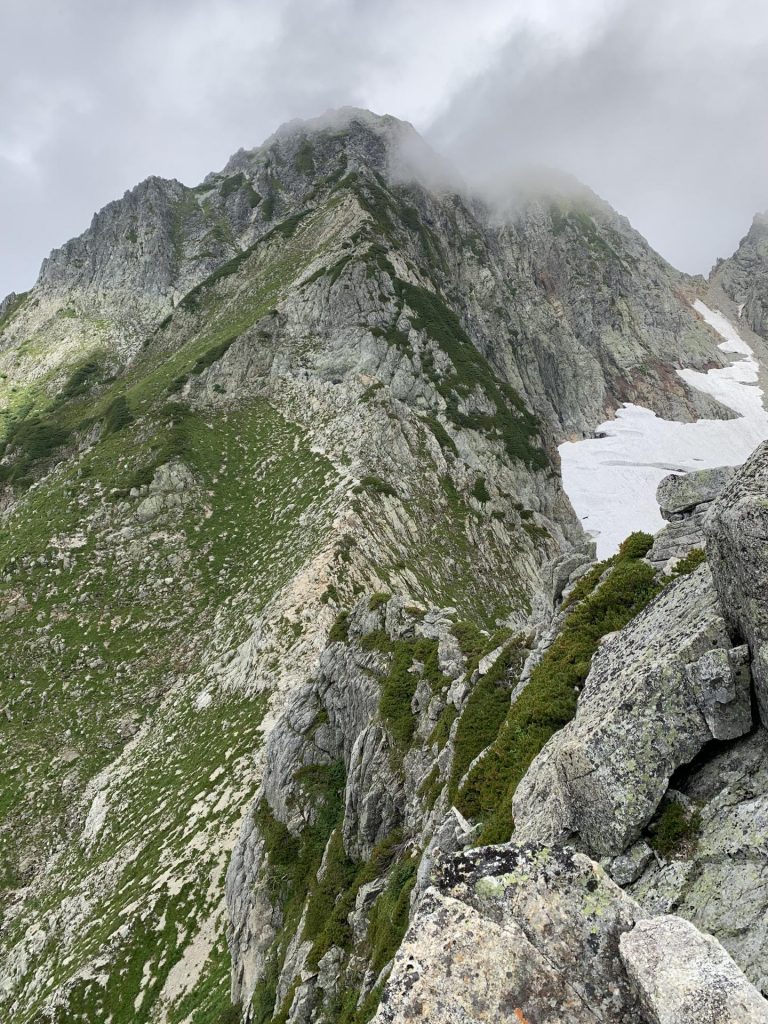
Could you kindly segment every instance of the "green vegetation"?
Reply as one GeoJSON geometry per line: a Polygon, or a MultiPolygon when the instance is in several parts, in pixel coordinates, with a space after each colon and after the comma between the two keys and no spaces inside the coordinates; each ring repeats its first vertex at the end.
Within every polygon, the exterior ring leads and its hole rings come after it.
{"type": "Polygon", "coordinates": [[[645,534],[633,534],[622,546],[604,582],[575,606],[566,619],[560,633],[532,673],[529,683],[509,710],[495,741],[464,783],[457,796],[456,805],[466,817],[484,822],[479,842],[499,842],[508,840],[513,830],[512,799],[515,790],[533,759],[552,735],[574,716],[578,689],[585,680],[600,639],[607,633],[621,628],[643,608],[659,590],[652,568],[641,560],[653,539],[645,534]]]}
{"type": "Polygon", "coordinates": [[[366,475],[361,478],[359,488],[375,495],[397,496],[397,491],[392,485],[375,475],[366,475]]]}
{"type": "Polygon", "coordinates": [[[328,642],[346,642],[348,638],[349,622],[349,611],[340,611],[329,632],[328,637],[328,642]]]}
{"type": "Polygon", "coordinates": [[[242,192],[251,208],[255,208],[260,203],[262,198],[242,172],[239,172],[223,179],[219,187],[221,197],[226,200],[231,195],[242,192]]]}
{"type": "Polygon", "coordinates": [[[105,435],[119,432],[134,422],[134,417],[124,396],[119,395],[107,406],[104,416],[104,427],[105,435]]]}
{"type": "Polygon", "coordinates": [[[446,377],[440,376],[427,365],[425,370],[446,402],[448,417],[458,426],[483,432],[499,438],[511,458],[518,459],[535,468],[545,468],[549,463],[546,453],[531,442],[538,437],[538,421],[525,407],[521,399],[510,385],[497,379],[484,358],[472,343],[456,315],[438,295],[425,288],[395,278],[393,283],[399,299],[414,311],[413,326],[427,333],[451,359],[456,372],[446,377]],[[496,407],[495,415],[462,412],[460,403],[468,401],[477,387],[496,407]]]}
{"type": "Polygon", "coordinates": [[[397,864],[391,874],[386,888],[376,902],[371,913],[367,937],[372,968],[377,975],[393,957],[398,948],[407,929],[410,895],[416,880],[418,857],[413,856],[397,864]]]}
{"type": "Polygon", "coordinates": [[[32,415],[10,423],[5,440],[0,446],[0,457],[12,454],[14,460],[8,465],[0,466],[0,481],[8,481],[23,488],[32,482],[31,471],[35,464],[50,457],[68,442],[71,433],[55,419],[32,415]]]}
{"type": "Polygon", "coordinates": [[[479,679],[473,688],[461,715],[455,737],[455,747],[449,783],[449,796],[455,801],[459,784],[475,757],[493,743],[510,709],[511,683],[516,682],[522,667],[526,651],[520,638],[505,648],[489,671],[479,679]]]}
{"type": "Polygon", "coordinates": [[[10,325],[13,318],[22,307],[29,295],[29,292],[23,292],[16,295],[9,303],[5,311],[0,318],[0,334],[10,325]]]}
{"type": "Polygon", "coordinates": [[[487,488],[486,480],[480,476],[474,483],[472,489],[472,495],[481,503],[485,503],[491,500],[491,496],[487,488]]]}
{"type": "Polygon", "coordinates": [[[695,848],[697,837],[701,827],[701,814],[697,811],[688,812],[678,800],[670,799],[665,803],[663,810],[651,828],[648,842],[659,855],[666,859],[690,855],[695,848]]]}
{"type": "Polygon", "coordinates": [[[454,441],[450,436],[440,421],[434,416],[424,416],[423,420],[429,428],[443,451],[451,452],[454,456],[458,456],[458,449],[454,441]]]}
{"type": "Polygon", "coordinates": [[[388,602],[391,595],[386,592],[375,592],[370,598],[368,607],[370,611],[374,611],[388,602]]]}
{"type": "MultiPolygon", "coordinates": [[[[50,906],[75,898],[103,861],[115,857],[120,872],[103,891],[71,944],[46,953],[48,970],[41,997],[66,982],[79,967],[109,950],[115,981],[107,989],[93,979],[78,983],[58,1012],[57,1023],[85,1019],[144,1024],[167,974],[183,953],[180,935],[194,936],[221,899],[209,883],[219,869],[221,837],[236,827],[239,810],[254,789],[251,767],[266,699],[220,694],[203,712],[194,706],[202,682],[195,675],[203,648],[215,656],[223,640],[236,645],[248,635],[254,617],[306,560],[333,515],[333,500],[322,509],[335,477],[331,466],[267,404],[257,400],[225,415],[200,414],[172,402],[111,434],[24,496],[0,537],[0,568],[7,588],[23,590],[28,603],[12,620],[0,622],[0,661],[9,668],[3,697],[15,714],[3,727],[6,755],[0,777],[0,813],[7,834],[0,857],[1,887],[17,887],[16,866],[23,855],[39,855],[45,842],[66,842],[71,802],[81,799],[84,783],[119,755],[124,743],[116,723],[148,719],[149,732],[131,755],[129,773],[111,790],[124,809],[110,817],[92,850],[75,843],[50,879],[50,906]],[[181,451],[202,488],[185,494],[187,504],[169,514],[155,540],[150,526],[140,532],[140,558],[114,539],[114,528],[131,521],[135,498],[107,504],[114,490],[126,493],[133,478],[169,453],[181,451]],[[52,755],[70,747],[78,751],[77,763],[66,768],[69,789],[47,786],[52,755]],[[88,542],[57,561],[51,538],[86,536],[88,542]],[[168,899],[158,879],[168,871],[168,855],[185,887],[168,899]],[[143,925],[122,933],[127,903],[136,904],[143,925]],[[148,994],[139,1011],[133,1006],[142,983],[148,994]],[[211,794],[220,807],[199,803],[200,793],[211,794]],[[145,963],[153,970],[151,983],[141,981],[145,963]],[[159,700],[175,684],[172,701],[159,700]],[[231,793],[246,793],[231,804],[231,793]]],[[[229,1003],[229,962],[220,925],[216,945],[183,1015],[170,1017],[170,1023],[216,1024],[229,1003]]],[[[142,401],[140,390],[107,396],[100,415],[121,395],[132,410],[142,401]]],[[[80,405],[59,409],[63,423],[82,417],[80,405]]]]}
{"type": "Polygon", "coordinates": [[[70,375],[58,397],[59,400],[68,400],[79,396],[88,391],[102,369],[98,360],[90,358],[74,369],[70,375]]]}
{"type": "Polygon", "coordinates": [[[315,167],[312,144],[307,138],[303,139],[298,148],[294,160],[294,168],[298,173],[309,176],[314,173],[315,167]]]}
{"type": "Polygon", "coordinates": [[[689,574],[692,572],[707,560],[706,552],[701,548],[693,548],[690,552],[676,563],[672,570],[672,576],[676,577],[689,574]]]}

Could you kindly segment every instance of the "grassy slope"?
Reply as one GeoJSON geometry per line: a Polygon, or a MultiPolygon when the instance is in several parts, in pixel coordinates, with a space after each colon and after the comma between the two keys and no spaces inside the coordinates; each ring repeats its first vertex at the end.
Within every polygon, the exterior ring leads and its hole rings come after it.
{"type": "MultiPolygon", "coordinates": [[[[221,356],[229,344],[271,310],[319,251],[339,240],[328,232],[336,199],[267,239],[202,288],[158,331],[144,355],[115,382],[95,376],[96,390],[59,399],[38,390],[23,408],[75,438],[85,419],[100,419],[122,400],[131,420],[30,490],[0,536],[1,597],[9,607],[22,595],[26,604],[0,624],[0,655],[10,667],[2,692],[12,717],[0,722],[4,766],[0,782],[5,886],[18,886],[21,852],[45,859],[83,824],[72,816],[86,783],[118,758],[106,790],[109,813],[93,845],[82,847],[72,838],[32,902],[7,920],[9,946],[23,935],[33,915],[43,925],[47,942],[20,973],[22,990],[39,963],[45,964],[46,983],[15,1012],[20,1024],[32,1019],[40,1002],[105,954],[105,975],[77,981],[57,1012],[57,1020],[153,1021],[164,979],[201,923],[217,914],[221,897],[222,845],[211,840],[231,831],[257,782],[251,768],[264,702],[241,694],[219,695],[202,711],[194,704],[206,680],[197,673],[211,649],[230,649],[247,635],[252,619],[317,546],[333,515],[336,474],[300,435],[265,403],[249,402],[236,412],[201,415],[174,406],[178,386],[221,356]],[[127,490],[172,456],[182,457],[195,473],[196,485],[183,508],[137,530],[127,490]],[[126,720],[146,729],[121,757],[126,720]],[[85,900],[80,914],[56,911],[66,899],[85,900]],[[137,535],[119,536],[125,524],[137,535]]],[[[517,585],[510,568],[501,593],[480,581],[473,547],[488,519],[445,478],[438,493],[417,496],[410,511],[419,528],[408,566],[426,599],[475,611],[484,623],[505,612],[517,585]]],[[[524,460],[534,427],[468,344],[444,306],[393,281],[405,301],[416,302],[421,325],[450,356],[470,360],[474,383],[489,388],[500,417],[472,422],[461,409],[462,376],[435,382],[450,402],[456,428],[483,431],[509,450],[519,423],[524,460]]],[[[227,959],[217,917],[212,955],[193,992],[172,1010],[171,1020],[213,1021],[226,1004],[227,959]]],[[[490,562],[505,562],[515,550],[491,531],[490,562]]],[[[335,286],[346,264],[331,274],[335,286]]]]}

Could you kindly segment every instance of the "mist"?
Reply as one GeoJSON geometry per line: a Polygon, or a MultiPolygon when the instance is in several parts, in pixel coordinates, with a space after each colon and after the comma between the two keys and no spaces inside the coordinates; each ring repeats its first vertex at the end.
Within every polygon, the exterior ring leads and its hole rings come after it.
{"type": "Polygon", "coordinates": [[[768,208],[768,135],[766,123],[768,10],[755,0],[716,3],[687,0],[548,0],[535,4],[486,0],[469,8],[456,0],[425,0],[417,6],[401,0],[326,0],[310,6],[294,0],[123,0],[107,5],[94,0],[5,0],[0,13],[0,32],[6,43],[0,74],[0,295],[30,287],[48,251],[86,228],[94,211],[152,173],[195,184],[239,148],[257,146],[283,122],[349,104],[408,119],[474,189],[502,197],[522,165],[544,164],[576,176],[623,212],[665,257],[685,271],[706,272],[718,256],[730,254],[758,209],[768,208]]]}

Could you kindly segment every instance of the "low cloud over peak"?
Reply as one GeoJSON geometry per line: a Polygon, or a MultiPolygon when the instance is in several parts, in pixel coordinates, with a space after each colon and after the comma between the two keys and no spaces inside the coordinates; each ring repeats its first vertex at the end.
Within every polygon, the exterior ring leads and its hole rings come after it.
{"type": "Polygon", "coordinates": [[[47,251],[86,228],[93,211],[152,173],[195,184],[239,148],[256,146],[284,122],[344,106],[364,107],[408,120],[476,187],[502,197],[520,165],[545,164],[573,174],[624,212],[667,258],[688,271],[706,271],[717,256],[729,254],[757,211],[768,206],[768,137],[764,99],[768,91],[768,11],[759,0],[645,0],[548,0],[535,4],[486,0],[470,9],[458,0],[427,0],[417,6],[401,0],[326,0],[310,7],[295,0],[170,0],[113,5],[90,0],[7,0],[0,12],[0,33],[8,41],[0,71],[3,118],[0,124],[0,294],[30,286],[47,251]]]}

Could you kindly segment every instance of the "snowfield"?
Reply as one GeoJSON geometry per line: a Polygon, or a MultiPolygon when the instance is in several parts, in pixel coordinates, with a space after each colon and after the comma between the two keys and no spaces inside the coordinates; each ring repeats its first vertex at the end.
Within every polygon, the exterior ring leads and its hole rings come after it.
{"type": "Polygon", "coordinates": [[[730,421],[703,419],[691,424],[665,420],[646,408],[626,403],[613,419],[596,427],[597,438],[560,444],[563,486],[587,533],[596,540],[598,558],[610,557],[629,533],[640,529],[654,534],[665,525],[655,499],[656,486],[665,475],[724,465],[740,465],[768,435],[768,414],[764,406],[762,389],[757,386],[759,367],[753,351],[726,317],[697,300],[693,308],[723,337],[720,350],[739,356],[729,366],[704,373],[688,369],[676,371],[690,386],[707,393],[740,415],[730,421]]]}

